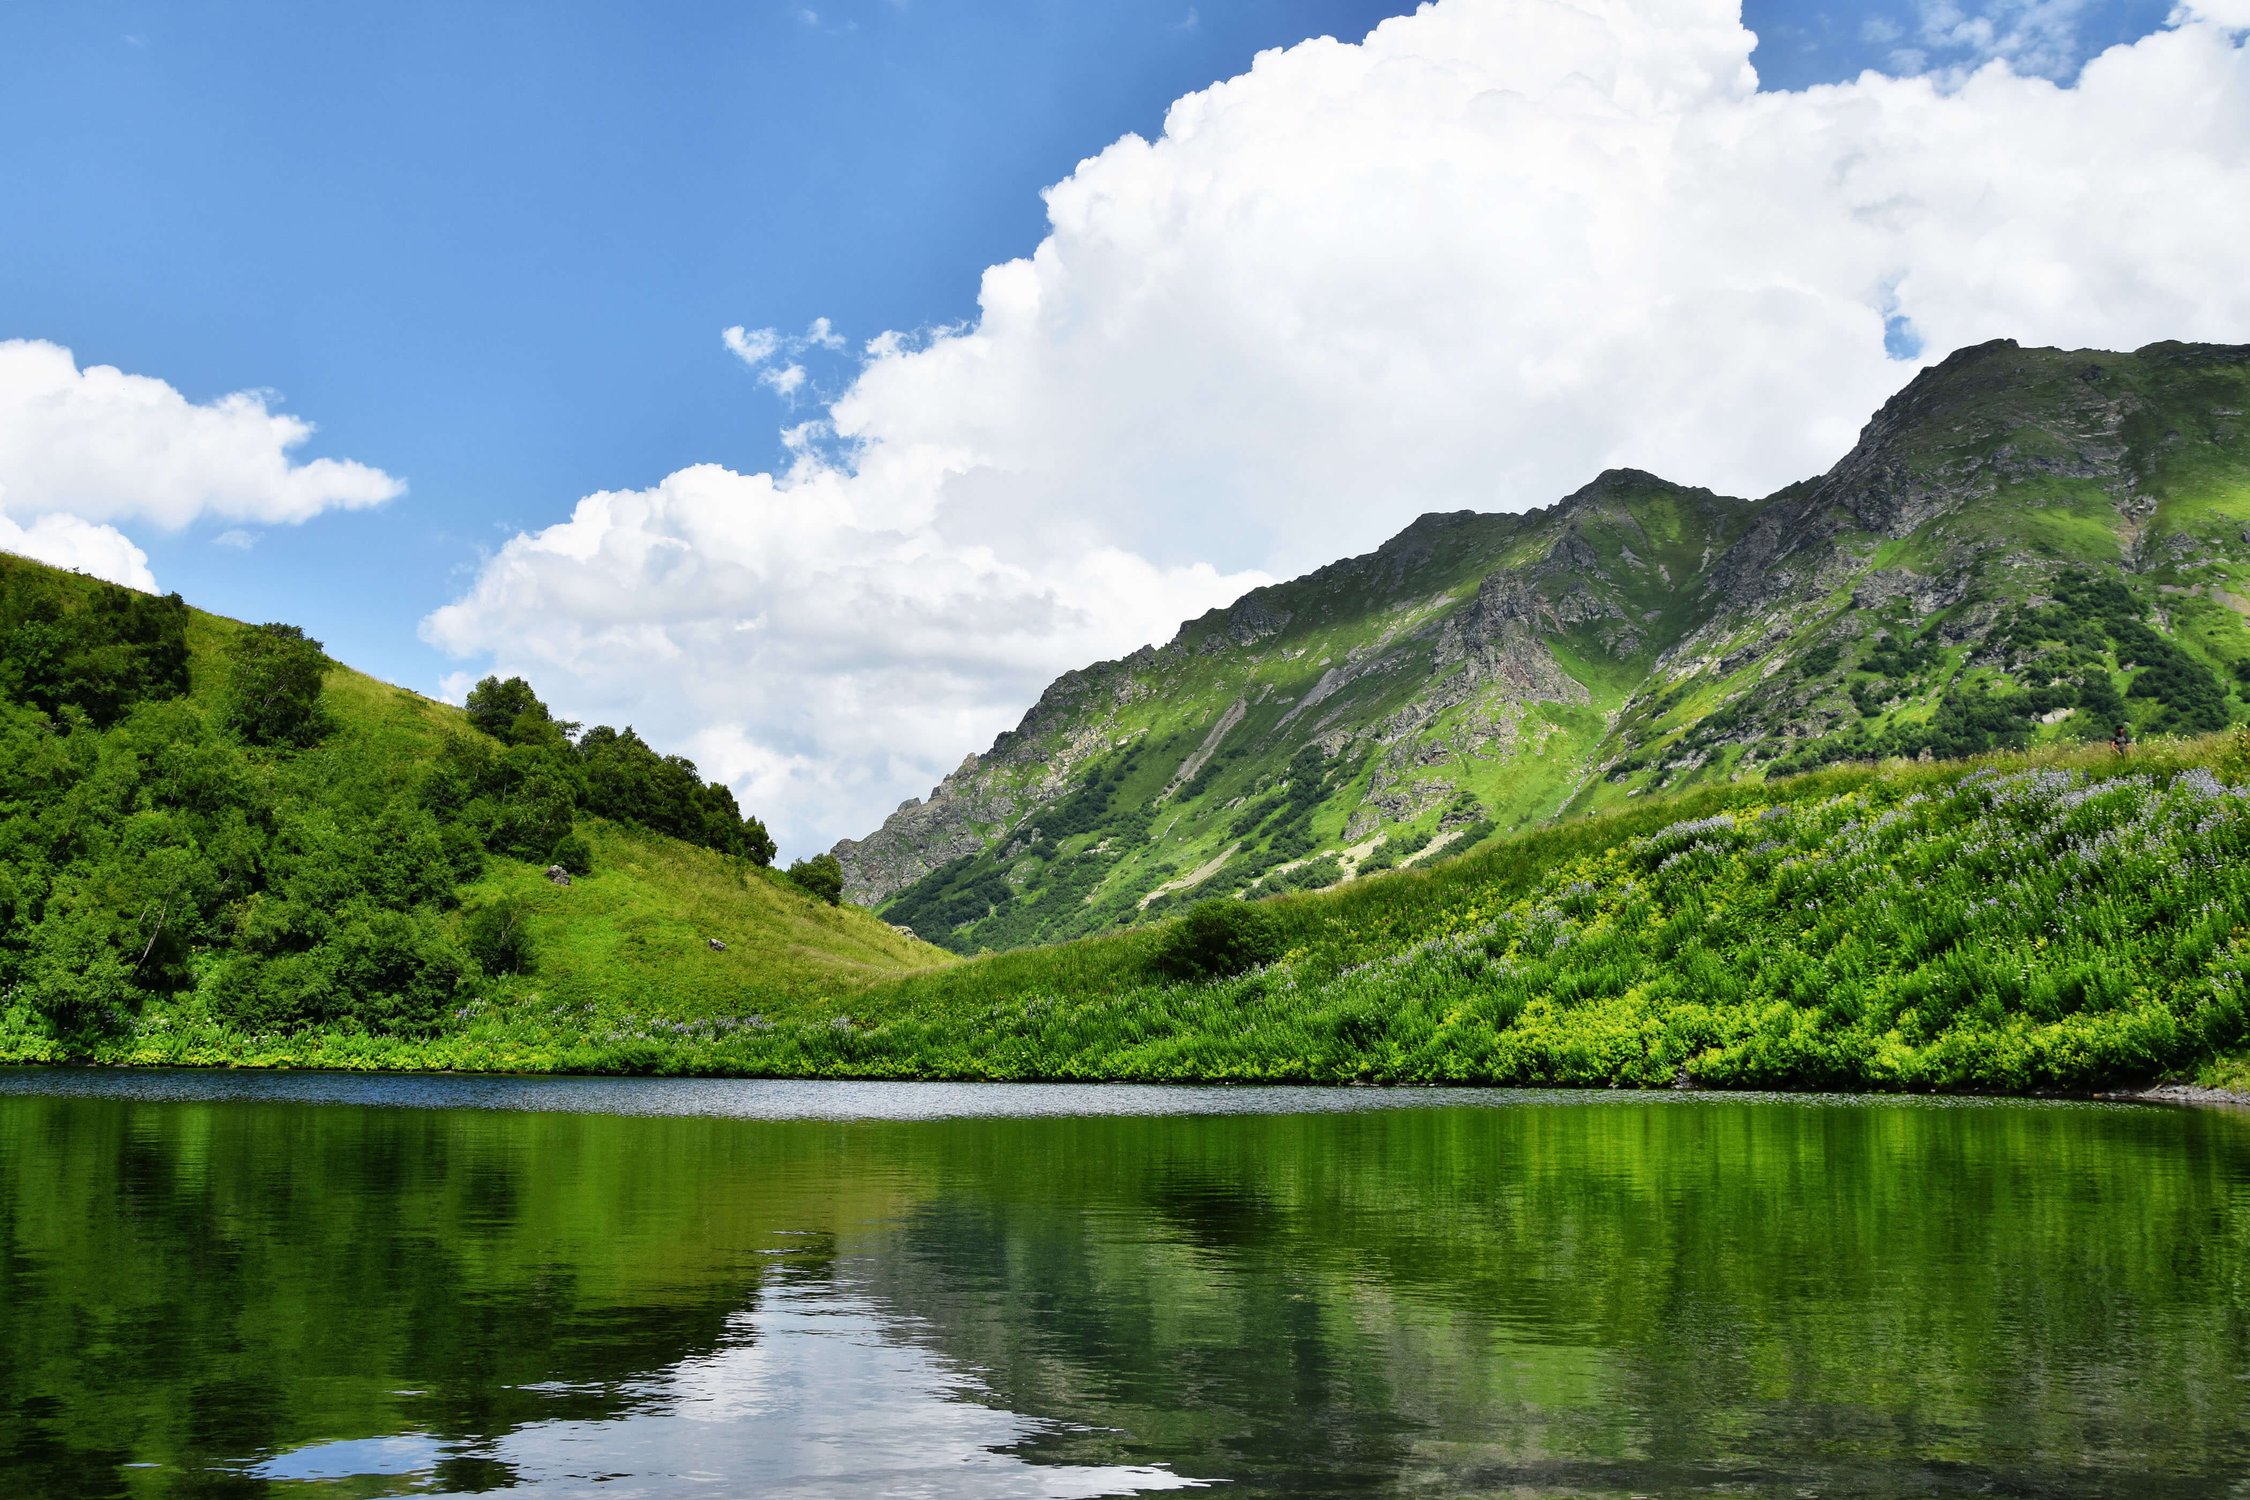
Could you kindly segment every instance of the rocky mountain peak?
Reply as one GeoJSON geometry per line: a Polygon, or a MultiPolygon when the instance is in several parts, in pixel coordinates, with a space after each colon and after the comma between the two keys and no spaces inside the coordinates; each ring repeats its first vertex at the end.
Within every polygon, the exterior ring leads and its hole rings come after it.
{"type": "Polygon", "coordinates": [[[1058,677],[1015,729],[866,839],[837,846],[852,897],[953,947],[1005,947],[1152,919],[1180,901],[1320,885],[1669,784],[1789,771],[1848,755],[1955,753],[2134,725],[2187,732],[2250,716],[2250,349],[2161,343],[2131,354],[2038,349],[1999,339],[1957,352],[1918,374],[1870,419],[1851,451],[1826,473],[1749,502],[1615,467],[1545,508],[1515,513],[1431,512],[1369,552],[1254,592],[1185,624],[1170,644],[1058,677]]]}

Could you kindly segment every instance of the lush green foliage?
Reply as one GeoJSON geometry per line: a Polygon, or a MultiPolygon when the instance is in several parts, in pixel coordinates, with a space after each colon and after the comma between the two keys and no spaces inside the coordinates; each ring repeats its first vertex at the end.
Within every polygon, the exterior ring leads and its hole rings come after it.
{"type": "Polygon", "coordinates": [[[271,622],[242,632],[230,652],[223,718],[226,727],[248,745],[305,747],[317,741],[328,726],[319,701],[329,664],[318,641],[309,639],[299,627],[271,622]]]}
{"type": "Polygon", "coordinates": [[[519,975],[530,971],[535,967],[536,945],[531,932],[531,918],[527,903],[516,897],[502,897],[469,910],[462,924],[463,947],[486,975],[519,975]]]}
{"type": "MultiPolygon", "coordinates": [[[[586,755],[521,683],[479,699],[499,738],[477,733],[461,715],[334,667],[298,629],[247,626],[0,556],[5,696],[0,696],[0,1055],[86,1055],[178,1034],[209,1038],[217,1055],[249,1055],[271,1038],[360,1036],[425,1046],[499,985],[537,978],[544,966],[532,901],[499,874],[515,868],[535,882],[550,861],[586,877],[609,808],[646,828],[690,828],[719,871],[670,872],[641,887],[648,902],[685,900],[737,935],[763,927],[803,947],[806,975],[831,966],[848,980],[932,956],[858,913],[877,950],[762,916],[771,842],[722,789],[702,785],[690,764],[608,730],[586,755]]],[[[584,982],[645,981],[639,965],[613,953],[588,964],[571,944],[550,945],[584,982]]],[[[578,886],[581,908],[601,905],[590,880],[578,886]]],[[[702,945],[679,936],[673,962],[702,945]]]]}
{"type": "Polygon", "coordinates": [[[792,863],[787,873],[789,878],[808,893],[832,906],[841,903],[843,890],[843,877],[840,864],[833,854],[825,853],[792,863]]]}
{"type": "Polygon", "coordinates": [[[1173,984],[1196,984],[1231,978],[1275,961],[1284,950],[1271,911],[1258,904],[1213,899],[1197,905],[1164,931],[1149,960],[1150,971],[1173,984]]]}
{"type": "Polygon", "coordinates": [[[181,694],[188,686],[187,608],[177,593],[159,598],[121,589],[87,590],[65,575],[0,553],[0,697],[54,715],[67,707],[83,714],[97,726],[109,726],[131,703],[181,694]]]}
{"type": "Polygon", "coordinates": [[[526,859],[542,857],[567,835],[571,813],[579,810],[633,825],[769,866],[776,846],[761,820],[743,815],[730,789],[718,782],[704,783],[691,759],[659,754],[632,730],[598,726],[580,734],[578,724],[557,720],[524,679],[487,677],[472,689],[464,705],[470,721],[505,748],[496,754],[481,741],[464,740],[449,748],[443,799],[459,808],[481,803],[474,815],[491,830],[496,846],[526,859]]]}
{"type": "Polygon", "coordinates": [[[550,855],[552,863],[574,877],[582,877],[593,873],[593,860],[591,846],[583,836],[574,830],[557,841],[550,855]]]}
{"type": "MultiPolygon", "coordinates": [[[[558,892],[529,867],[469,894],[472,909],[511,893],[530,904],[540,964],[534,981],[502,983],[425,1039],[269,1037],[248,1055],[269,1063],[735,1072],[791,1076],[1196,1080],[1993,1090],[2096,1089],[2173,1076],[2232,1076],[2250,1050],[2244,991],[2250,953],[2250,746],[2239,737],[2115,756],[2107,747],[1961,764],[1856,765],[1777,784],[1735,783],[1493,844],[1467,857],[1268,902],[1207,902],[1178,922],[895,977],[837,983],[832,970],[768,983],[756,959],[735,978],[735,952],[713,953],[708,981],[676,957],[720,926],[685,924],[652,942],[602,920],[605,941],[675,954],[624,986],[614,958],[565,958],[550,945],[583,946],[572,907],[634,863],[631,845],[604,844],[598,880],[558,892]]],[[[243,1045],[211,1030],[160,1033],[142,1025],[105,1055],[209,1061],[243,1045]]],[[[779,895],[796,913],[829,913],[825,905],[779,895]]]]}

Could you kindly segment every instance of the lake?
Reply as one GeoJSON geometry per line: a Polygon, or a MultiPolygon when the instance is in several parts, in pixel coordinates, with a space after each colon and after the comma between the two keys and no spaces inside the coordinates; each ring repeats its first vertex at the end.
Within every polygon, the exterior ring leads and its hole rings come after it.
{"type": "Polygon", "coordinates": [[[1096,1496],[1210,1486],[1234,1495],[2250,1495],[2250,1118],[2236,1112],[2079,1103],[1482,1092],[807,1084],[0,1070],[0,1464],[12,1493],[38,1496],[729,1495],[1096,1496]]]}

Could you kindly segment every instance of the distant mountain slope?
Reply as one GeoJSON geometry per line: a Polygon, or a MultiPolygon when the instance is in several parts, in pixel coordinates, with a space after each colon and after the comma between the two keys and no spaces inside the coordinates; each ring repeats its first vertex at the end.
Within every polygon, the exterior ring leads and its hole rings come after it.
{"type": "Polygon", "coordinates": [[[144,1042],[168,1059],[236,1062],[294,1035],[385,1038],[402,1064],[492,1004],[567,1003],[672,1016],[736,1015],[847,992],[945,957],[852,907],[835,908],[759,862],[771,846],[725,795],[627,735],[570,743],[541,709],[494,739],[464,713],[326,661],[314,644],[0,553],[0,1058],[118,1055],[144,1042]],[[277,663],[248,723],[240,664],[262,651],[277,663]],[[546,877],[556,858],[581,871],[567,887],[546,877]],[[693,825],[694,843],[658,830],[693,825]]]}
{"type": "Polygon", "coordinates": [[[1186,625],[1169,645],[1064,675],[1014,729],[866,838],[837,845],[850,896],[954,949],[1001,948],[1132,925],[1184,899],[1321,885],[1665,786],[1884,755],[1954,754],[2067,739],[2211,730],[2243,717],[2250,648],[2250,348],[2157,344],[2131,354],[2027,350],[2005,340],[1957,352],[1888,402],[1833,471],[1753,502],[1614,470],[1544,511],[1424,516],[1375,552],[1255,593],[1186,625]]]}

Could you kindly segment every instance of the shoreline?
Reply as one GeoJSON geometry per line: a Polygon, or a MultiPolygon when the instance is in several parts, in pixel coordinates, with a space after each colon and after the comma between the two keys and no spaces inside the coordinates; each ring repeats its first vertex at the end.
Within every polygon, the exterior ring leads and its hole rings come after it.
{"type": "Polygon", "coordinates": [[[877,1085],[1199,1089],[1352,1089],[1378,1093],[1510,1092],[1579,1095],[1695,1095],[1705,1097],[1852,1097],[1872,1099],[1955,1099],[2122,1103],[2250,1111],[2250,1091],[2175,1081],[2116,1089],[1996,1091],[1928,1089],[1905,1090],[1767,1087],[1753,1089],[1628,1087],[1617,1083],[1576,1085],[1477,1082],[1425,1083],[1218,1078],[1205,1079],[917,1077],[728,1072],[651,1072],[616,1070],[543,1070],[322,1066],[233,1061],[108,1062],[91,1060],[0,1059],[0,1076],[35,1069],[94,1074],[123,1074],[167,1072],[388,1078],[403,1080],[444,1078],[540,1081],[714,1082],[877,1085]]]}

